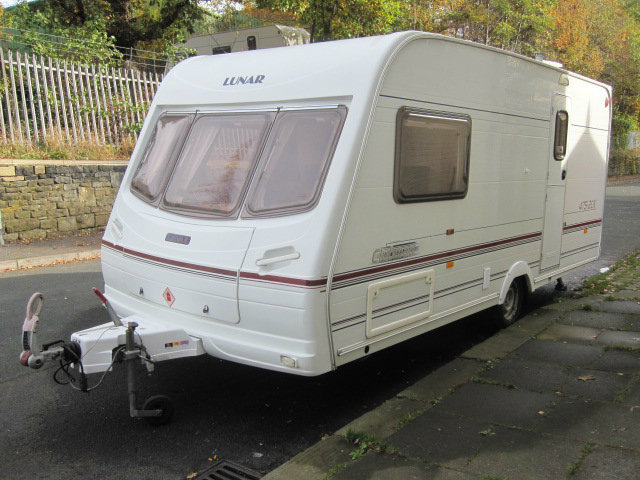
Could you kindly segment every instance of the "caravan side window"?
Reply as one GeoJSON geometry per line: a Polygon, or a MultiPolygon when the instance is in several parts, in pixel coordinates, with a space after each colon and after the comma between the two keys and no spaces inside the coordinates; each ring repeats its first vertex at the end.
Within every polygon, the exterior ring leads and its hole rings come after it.
{"type": "Polygon", "coordinates": [[[194,115],[163,114],[159,119],[148,143],[134,175],[131,185],[133,192],[151,202],[155,202],[162,192],[182,144],[187,129],[194,115]]]}
{"type": "Polygon", "coordinates": [[[458,198],[466,197],[468,185],[469,153],[471,126],[471,118],[467,115],[456,114],[403,107],[397,115],[394,185],[394,198],[397,203],[405,203],[458,198]]]}

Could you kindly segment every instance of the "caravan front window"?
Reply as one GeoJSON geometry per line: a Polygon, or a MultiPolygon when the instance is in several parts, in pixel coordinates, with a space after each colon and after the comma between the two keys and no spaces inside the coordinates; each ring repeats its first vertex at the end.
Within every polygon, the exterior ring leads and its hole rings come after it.
{"type": "Polygon", "coordinates": [[[161,116],[157,123],[133,178],[131,185],[133,191],[147,200],[153,202],[159,197],[163,190],[182,143],[183,138],[192,119],[193,115],[182,115],[166,114],[161,116]]]}
{"type": "Polygon", "coordinates": [[[471,129],[471,120],[469,116],[444,112],[421,110],[404,107],[398,112],[394,188],[394,198],[397,203],[404,203],[456,198],[463,198],[466,194],[468,183],[469,148],[471,129]]]}
{"type": "Polygon", "coordinates": [[[190,131],[167,188],[162,204],[167,208],[222,216],[229,216],[237,212],[241,199],[250,179],[262,141],[268,126],[273,120],[273,113],[264,113],[204,115],[197,118],[190,131]]]}
{"type": "Polygon", "coordinates": [[[263,154],[260,164],[261,170],[254,187],[251,192],[247,206],[247,210],[250,215],[259,216],[305,211],[313,207],[318,200],[346,113],[346,107],[285,111],[279,113],[263,154]]]}
{"type": "Polygon", "coordinates": [[[232,219],[242,211],[246,217],[258,217],[295,214],[314,208],[319,198],[347,111],[345,106],[333,106],[329,108],[317,108],[235,113],[165,114],[160,117],[132,180],[131,191],[146,202],[163,209],[185,215],[232,219]]]}

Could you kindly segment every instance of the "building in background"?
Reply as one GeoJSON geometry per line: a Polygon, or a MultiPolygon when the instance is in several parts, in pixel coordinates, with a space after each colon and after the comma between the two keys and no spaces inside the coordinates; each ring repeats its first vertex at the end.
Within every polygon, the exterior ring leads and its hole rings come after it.
{"type": "Polygon", "coordinates": [[[179,47],[195,51],[197,55],[205,55],[229,53],[251,50],[306,44],[310,42],[310,34],[302,28],[278,25],[270,25],[260,27],[208,34],[204,34],[192,36],[179,47]]]}

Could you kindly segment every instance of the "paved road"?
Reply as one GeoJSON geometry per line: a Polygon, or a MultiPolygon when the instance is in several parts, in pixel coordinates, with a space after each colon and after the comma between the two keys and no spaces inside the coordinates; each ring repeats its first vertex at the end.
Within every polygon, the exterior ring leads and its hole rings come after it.
{"type": "Polygon", "coordinates": [[[0,478],[15,479],[58,478],[145,479],[180,479],[191,472],[204,470],[214,455],[235,461],[255,469],[270,470],[361,414],[392,396],[472,345],[492,334],[491,330],[467,322],[448,327],[436,335],[427,335],[321,377],[303,378],[245,367],[205,357],[173,361],[158,365],[155,376],[143,380],[146,395],[166,392],[173,398],[177,412],[173,424],[157,429],[129,418],[123,370],[108,375],[103,387],[89,394],[81,394],[69,388],[54,384],[51,370],[34,372],[21,367],[17,361],[20,349],[17,333],[24,316],[24,302],[35,289],[46,291],[47,297],[42,316],[43,338],[51,339],[66,338],[70,332],[109,320],[89,290],[92,285],[102,287],[98,261],[92,261],[0,275],[0,327],[7,337],[0,349],[0,429],[0,478]]]}
{"type": "MultiPolygon", "coordinates": [[[[69,388],[54,384],[51,370],[35,372],[23,368],[16,362],[20,349],[17,333],[23,317],[25,301],[33,290],[46,291],[47,298],[42,317],[42,336],[48,339],[67,338],[70,332],[108,320],[89,290],[91,286],[102,287],[99,262],[93,261],[0,275],[0,327],[6,338],[0,347],[0,466],[0,478],[19,479],[99,478],[104,479],[179,479],[194,471],[202,471],[214,455],[266,472],[374,406],[382,402],[493,333],[475,316],[390,349],[321,377],[303,378],[254,369],[203,357],[160,364],[154,377],[143,379],[145,395],[167,393],[174,399],[177,412],[173,424],[156,429],[128,417],[124,371],[117,371],[107,377],[103,386],[91,394],[81,394],[69,388]]],[[[577,286],[581,279],[640,246],[640,185],[611,188],[606,204],[603,259],[567,278],[570,286],[577,286]]],[[[546,287],[534,295],[533,304],[549,302],[554,290],[546,287]]]]}
{"type": "Polygon", "coordinates": [[[572,286],[579,286],[583,280],[598,273],[600,268],[613,265],[622,257],[640,248],[640,184],[628,184],[608,188],[605,204],[602,253],[598,260],[568,275],[566,279],[572,286]]]}
{"type": "MultiPolygon", "coordinates": [[[[568,287],[569,291],[579,288],[585,280],[599,273],[601,268],[609,267],[628,254],[633,252],[640,248],[640,184],[629,184],[607,188],[604,213],[604,225],[601,254],[598,260],[568,273],[563,279],[568,287]]],[[[532,298],[532,306],[548,302],[553,295],[553,285],[549,285],[538,290],[532,298]]]]}

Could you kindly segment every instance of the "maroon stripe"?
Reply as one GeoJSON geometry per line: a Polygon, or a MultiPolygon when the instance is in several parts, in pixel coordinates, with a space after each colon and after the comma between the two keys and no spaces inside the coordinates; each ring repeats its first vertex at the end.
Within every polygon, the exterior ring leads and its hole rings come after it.
{"type": "MultiPolygon", "coordinates": [[[[210,267],[167,259],[144,253],[129,249],[112,243],[105,240],[101,242],[108,247],[130,255],[164,264],[210,273],[225,275],[237,278],[237,272],[233,271],[210,267]]],[[[240,273],[241,278],[246,279],[291,285],[305,287],[316,287],[326,285],[326,279],[309,280],[271,275],[260,275],[256,273],[244,272],[240,273]]]]}
{"type": "Polygon", "coordinates": [[[577,224],[575,224],[563,227],[563,231],[566,231],[572,229],[576,229],[594,225],[597,225],[601,223],[601,219],[597,219],[599,220],[594,220],[577,224]]]}
{"type": "Polygon", "coordinates": [[[461,249],[442,252],[432,255],[413,259],[402,262],[399,262],[349,273],[339,274],[334,276],[334,282],[339,282],[390,270],[418,264],[457,255],[502,245],[528,239],[541,237],[541,233],[537,232],[530,234],[482,244],[466,247],[461,249]]]}
{"type": "MultiPolygon", "coordinates": [[[[353,272],[335,275],[334,282],[338,282],[405,267],[466,253],[516,242],[541,237],[541,232],[529,234],[477,245],[449,251],[442,252],[432,255],[353,272]]],[[[237,278],[238,274],[234,271],[183,262],[164,258],[132,250],[103,240],[101,244],[126,254],[168,265],[237,278]]],[[[320,279],[308,280],[304,279],[271,275],[262,275],[250,272],[240,272],[240,278],[250,280],[311,288],[326,285],[327,279],[320,279]]]]}
{"type": "Polygon", "coordinates": [[[119,251],[124,252],[124,248],[122,247],[107,241],[103,239],[102,242],[102,244],[108,247],[119,251]]]}
{"type": "Polygon", "coordinates": [[[114,244],[103,239],[102,244],[126,254],[149,260],[168,265],[194,270],[237,278],[237,272],[235,271],[211,267],[183,262],[164,258],[140,252],[114,244]]]}
{"type": "Polygon", "coordinates": [[[285,284],[304,287],[316,287],[325,285],[327,281],[326,279],[307,280],[303,279],[270,275],[260,275],[256,273],[248,272],[241,272],[239,276],[243,279],[285,284]]]}

